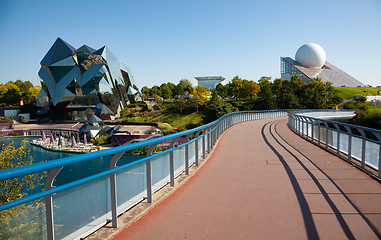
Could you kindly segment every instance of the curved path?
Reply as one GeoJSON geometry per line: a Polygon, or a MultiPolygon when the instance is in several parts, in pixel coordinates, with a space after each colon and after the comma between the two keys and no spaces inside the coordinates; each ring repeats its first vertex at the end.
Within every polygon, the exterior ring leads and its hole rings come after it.
{"type": "Polygon", "coordinates": [[[286,118],[260,120],[238,124],[227,131],[208,160],[194,176],[180,188],[143,217],[113,239],[377,239],[381,238],[381,184],[372,179],[362,172],[333,155],[306,141],[291,132],[286,125],[286,118]]]}

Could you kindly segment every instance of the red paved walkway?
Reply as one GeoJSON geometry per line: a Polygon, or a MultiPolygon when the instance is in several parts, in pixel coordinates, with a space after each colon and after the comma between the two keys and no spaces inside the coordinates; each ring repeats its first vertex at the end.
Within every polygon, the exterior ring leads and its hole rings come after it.
{"type": "Polygon", "coordinates": [[[305,141],[287,129],[285,118],[254,121],[240,124],[228,130],[221,139],[209,160],[188,182],[134,224],[118,235],[115,239],[289,239],[379,239],[381,230],[381,185],[357,169],[319,148],[305,141]]]}

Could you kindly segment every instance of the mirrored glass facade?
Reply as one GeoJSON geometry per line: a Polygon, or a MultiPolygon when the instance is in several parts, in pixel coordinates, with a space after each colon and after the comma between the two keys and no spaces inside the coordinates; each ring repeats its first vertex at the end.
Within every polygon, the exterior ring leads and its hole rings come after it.
{"type": "Polygon", "coordinates": [[[115,118],[130,100],[139,99],[141,95],[138,88],[135,83],[129,69],[118,60],[109,49],[105,46],[97,50],[85,45],[76,49],[61,39],[58,38],[42,60],[39,75],[42,87],[37,100],[37,106],[43,108],[39,111],[41,117],[49,116],[50,118],[58,120],[70,120],[83,121],[87,120],[90,115],[95,114],[103,120],[115,118]]]}

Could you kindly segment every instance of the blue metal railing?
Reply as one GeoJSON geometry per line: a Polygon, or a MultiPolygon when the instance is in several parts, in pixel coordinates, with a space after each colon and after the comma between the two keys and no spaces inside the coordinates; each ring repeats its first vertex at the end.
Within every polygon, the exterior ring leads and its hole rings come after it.
{"type": "Polygon", "coordinates": [[[355,125],[320,119],[311,114],[295,114],[289,113],[288,123],[289,127],[295,132],[307,140],[313,142],[322,147],[333,152],[334,153],[339,156],[345,156],[347,161],[358,163],[360,167],[367,170],[371,170],[370,173],[375,175],[380,178],[381,174],[380,168],[381,164],[381,131],[379,130],[363,127],[355,125]]]}
{"type": "MultiPolygon", "coordinates": [[[[100,151],[39,163],[17,168],[0,171],[0,181],[23,176],[44,171],[49,171],[45,184],[45,190],[34,194],[28,195],[14,201],[0,205],[0,212],[17,206],[44,199],[46,219],[42,218],[38,221],[46,222],[40,227],[46,229],[46,235],[40,238],[55,239],[77,239],[88,235],[111,220],[113,227],[117,227],[117,216],[129,209],[144,199],[152,203],[152,193],[156,191],[168,183],[172,186],[174,185],[174,178],[184,172],[189,174],[189,167],[194,163],[197,167],[199,157],[205,158],[206,152],[210,152],[223,132],[237,123],[259,119],[286,116],[290,113],[303,112],[315,112],[324,113],[328,116],[345,115],[354,111],[316,110],[266,110],[264,111],[253,111],[237,112],[224,115],[214,122],[193,129],[170,135],[100,151]],[[106,156],[111,156],[110,169],[78,180],[54,187],[53,183],[55,178],[65,166],[83,162],[106,156]],[[131,150],[149,145],[147,156],[141,159],[118,167],[117,162],[125,152],[131,150]],[[155,147],[161,142],[171,140],[169,149],[158,153],[152,154],[155,147]],[[185,137],[186,143],[179,145],[175,145],[179,137],[185,137]]],[[[296,115],[290,114],[291,119],[299,119],[296,115]]],[[[291,122],[294,127],[298,124],[296,120],[291,122]]],[[[40,218],[43,214],[37,214],[40,218]]]]}

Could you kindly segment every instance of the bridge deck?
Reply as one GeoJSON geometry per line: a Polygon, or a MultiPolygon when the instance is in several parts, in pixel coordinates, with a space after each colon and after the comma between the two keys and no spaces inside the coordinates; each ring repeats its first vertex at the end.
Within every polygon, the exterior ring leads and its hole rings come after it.
{"type": "Polygon", "coordinates": [[[381,239],[381,184],[347,163],[297,136],[288,129],[285,118],[261,120],[239,124],[227,131],[206,163],[191,179],[142,218],[118,235],[113,239],[319,239],[381,239]]]}

